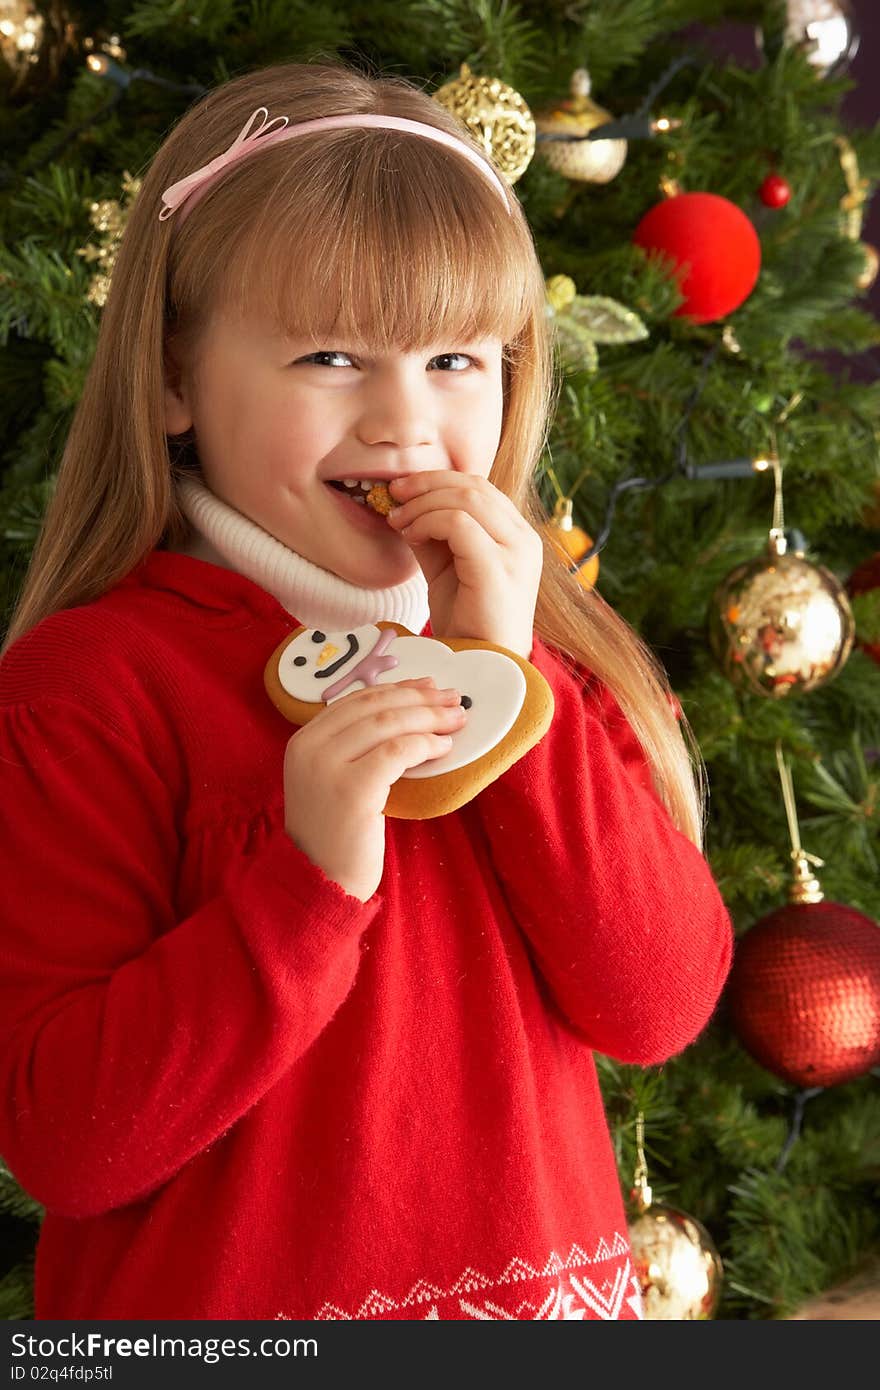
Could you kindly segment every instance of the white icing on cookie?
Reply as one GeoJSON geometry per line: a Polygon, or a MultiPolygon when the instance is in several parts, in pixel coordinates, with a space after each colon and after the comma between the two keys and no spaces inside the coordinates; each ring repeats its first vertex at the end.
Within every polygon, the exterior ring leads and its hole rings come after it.
{"type": "Polygon", "coordinates": [[[426,778],[458,769],[488,753],[513,728],[526,696],[526,678],[517,663],[501,653],[479,649],[454,651],[438,640],[412,635],[400,636],[392,630],[368,626],[329,633],[307,628],[285,648],[278,663],[278,678],[285,691],[293,698],[310,703],[331,703],[370,684],[386,684],[431,675],[439,688],[455,688],[470,700],[465,727],[452,735],[453,743],[449,753],[405,771],[404,778],[426,778]],[[366,662],[364,680],[356,678],[359,667],[377,648],[383,653],[366,662]]]}

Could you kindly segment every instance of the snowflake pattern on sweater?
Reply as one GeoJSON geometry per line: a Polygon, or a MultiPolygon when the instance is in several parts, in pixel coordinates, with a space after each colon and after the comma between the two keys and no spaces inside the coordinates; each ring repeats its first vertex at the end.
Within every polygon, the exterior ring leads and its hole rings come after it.
{"type": "MultiPolygon", "coordinates": [[[[405,1297],[398,1301],[374,1287],[353,1313],[335,1304],[325,1303],[311,1320],[387,1320],[411,1317],[414,1307],[428,1306],[423,1320],[598,1320],[643,1319],[640,1285],[632,1269],[628,1242],[618,1232],[610,1243],[601,1239],[591,1259],[578,1244],[573,1244],[565,1261],[553,1249],[540,1267],[514,1256],[494,1279],[468,1266],[447,1290],[424,1279],[417,1280],[405,1297]]],[[[278,1313],[275,1320],[294,1320],[290,1315],[278,1313]]]]}

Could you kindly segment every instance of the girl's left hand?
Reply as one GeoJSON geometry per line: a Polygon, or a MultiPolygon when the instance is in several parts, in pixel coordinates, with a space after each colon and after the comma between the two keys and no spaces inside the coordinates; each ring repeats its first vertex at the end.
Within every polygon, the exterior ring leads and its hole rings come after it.
{"type": "Polygon", "coordinates": [[[543,563],[542,539],[507,497],[482,476],[451,471],[428,471],[393,480],[388,486],[396,508],[387,521],[411,545],[427,581],[432,632],[438,637],[460,637],[489,641],[529,659],[533,646],[533,621],[543,563]]]}

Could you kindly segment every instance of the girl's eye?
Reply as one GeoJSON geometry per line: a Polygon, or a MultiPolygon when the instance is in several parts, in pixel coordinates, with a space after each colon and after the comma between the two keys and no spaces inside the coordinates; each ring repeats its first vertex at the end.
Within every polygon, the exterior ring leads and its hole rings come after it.
{"type": "Polygon", "coordinates": [[[469,365],[474,365],[475,359],[465,354],[452,352],[440,355],[434,358],[433,361],[439,363],[447,363],[453,360],[466,364],[462,367],[456,367],[452,369],[455,372],[466,370],[469,365]]]}
{"type": "Polygon", "coordinates": [[[346,358],[349,366],[351,363],[351,358],[346,354],[337,350],[323,350],[313,354],[304,360],[309,362],[313,362],[317,365],[325,366],[334,364],[320,360],[318,359],[342,358],[346,358]]]}

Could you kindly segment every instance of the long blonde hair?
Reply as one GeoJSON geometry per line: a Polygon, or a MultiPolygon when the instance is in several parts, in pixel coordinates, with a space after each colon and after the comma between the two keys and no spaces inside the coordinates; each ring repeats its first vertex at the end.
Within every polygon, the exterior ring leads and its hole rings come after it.
{"type": "Polygon", "coordinates": [[[410,351],[442,335],[451,341],[495,335],[503,341],[504,421],[490,477],[545,538],[545,562],[534,622],[538,635],[605,683],[627,716],[647,756],[657,790],[677,826],[699,845],[702,833],[702,766],[685,720],[676,720],[665,672],[632,628],[595,592],[584,592],[544,532],[547,517],[535,481],[558,391],[545,306],[544,278],[528,223],[515,196],[510,216],[489,182],[465,160],[430,142],[378,128],[326,131],[277,145],[241,162],[216,183],[186,220],[157,221],[163,189],[226,149],[258,105],[295,123],[326,115],[373,111],[422,121],[469,140],[456,118],[408,80],[367,75],[341,63],[284,64],[237,77],[203,97],[172,130],[150,165],[129,216],[90,369],[42,525],[2,651],[50,614],[99,598],[162,541],[178,547],[190,530],[176,499],[175,475],[188,464],[186,448],[172,460],[163,427],[165,364],[169,342],[183,353],[194,344],[214,307],[271,306],[284,328],[410,351]]]}

